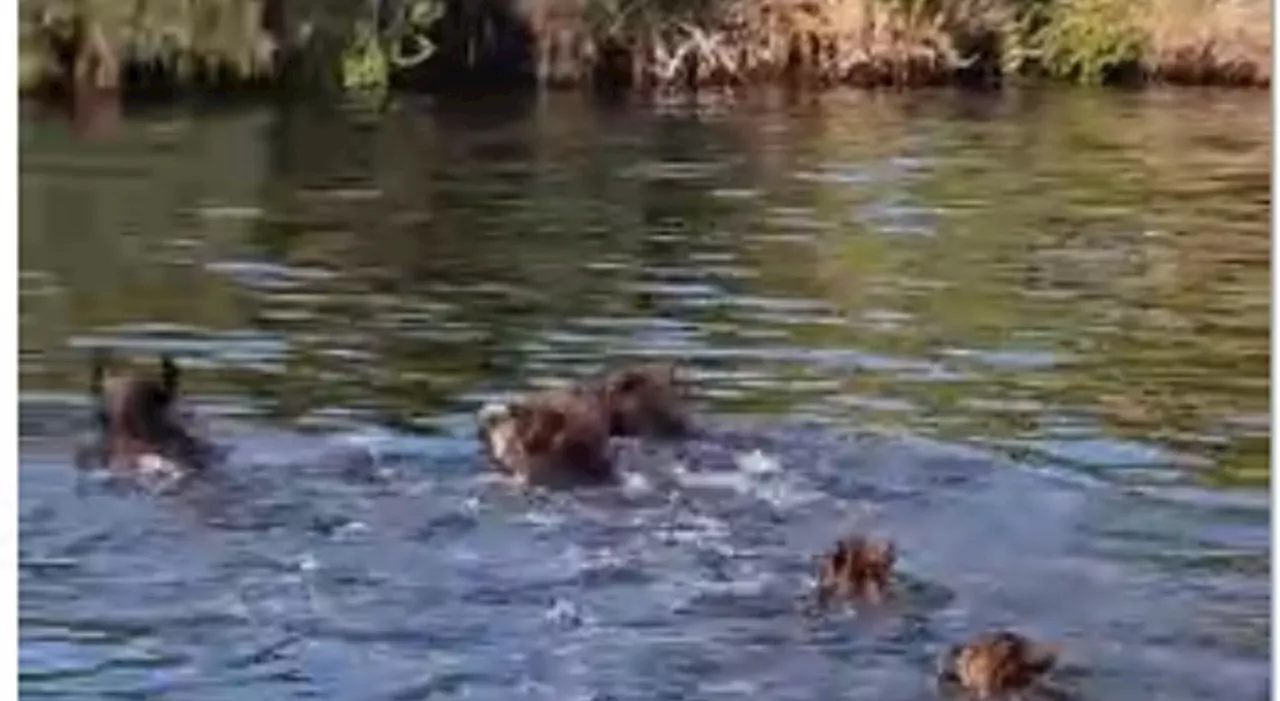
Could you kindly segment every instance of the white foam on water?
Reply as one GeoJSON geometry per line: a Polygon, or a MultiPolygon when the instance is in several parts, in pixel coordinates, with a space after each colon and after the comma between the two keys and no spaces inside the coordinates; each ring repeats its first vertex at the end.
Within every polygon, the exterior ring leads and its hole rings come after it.
{"type": "Polygon", "coordinates": [[[677,463],[672,466],[672,471],[678,483],[684,487],[724,489],[742,494],[751,494],[752,484],[749,477],[739,472],[717,471],[694,472],[688,470],[682,463],[677,463]]]}
{"type": "Polygon", "coordinates": [[[757,449],[749,453],[740,454],[736,457],[735,461],[739,469],[749,474],[762,475],[768,475],[780,473],[782,468],[778,460],[757,449]]]}
{"type": "Polygon", "coordinates": [[[351,521],[344,524],[335,530],[333,534],[334,538],[341,538],[369,532],[371,529],[368,525],[360,521],[351,521]]]}
{"type": "Polygon", "coordinates": [[[624,472],[620,474],[621,480],[621,487],[624,494],[629,497],[643,496],[654,492],[654,488],[652,482],[642,474],[631,472],[624,472]]]}
{"type": "Polygon", "coordinates": [[[677,543],[708,544],[726,539],[730,534],[728,524],[723,520],[709,516],[697,514],[688,514],[683,516],[681,522],[662,528],[660,532],[662,537],[666,542],[677,543]]]}
{"type": "Polygon", "coordinates": [[[402,488],[402,493],[408,496],[421,496],[434,491],[436,485],[432,482],[424,480],[411,483],[402,488]]]}
{"type": "Polygon", "coordinates": [[[557,598],[547,610],[544,615],[546,619],[554,624],[575,627],[582,625],[587,622],[587,618],[579,605],[569,600],[557,598]]]}
{"type": "Polygon", "coordinates": [[[456,440],[444,438],[406,435],[378,427],[363,427],[357,430],[340,433],[329,437],[329,443],[362,451],[368,455],[376,466],[390,460],[423,459],[433,458],[462,450],[471,450],[471,447],[461,447],[456,440]]]}
{"type": "Polygon", "coordinates": [[[522,520],[526,523],[536,526],[545,527],[552,527],[557,526],[565,522],[565,517],[557,513],[548,511],[528,511],[524,515],[522,520]]]}
{"type": "Polygon", "coordinates": [[[138,476],[143,479],[144,488],[156,493],[162,493],[178,485],[186,474],[185,470],[175,462],[161,455],[153,453],[147,453],[136,457],[135,466],[138,476]]]}
{"type": "Polygon", "coordinates": [[[691,588],[695,593],[706,594],[704,593],[725,594],[740,596],[756,596],[765,592],[769,585],[775,579],[770,574],[761,572],[752,572],[727,580],[722,581],[692,580],[691,588]]]}
{"type": "Polygon", "coordinates": [[[136,459],[138,469],[143,475],[157,477],[161,477],[175,475],[182,471],[177,464],[161,455],[153,453],[147,453],[140,456],[136,459]]]}
{"type": "Polygon", "coordinates": [[[813,503],[825,498],[821,492],[804,486],[797,481],[788,480],[759,486],[756,492],[757,497],[777,508],[786,510],[813,503]]]}
{"type": "Polygon", "coordinates": [[[723,489],[760,500],[780,509],[788,509],[814,502],[823,498],[823,493],[806,486],[801,478],[784,470],[777,459],[757,450],[735,456],[735,463],[739,469],[735,471],[717,471],[691,472],[681,462],[674,465],[672,471],[678,482],[684,487],[723,489]]]}
{"type": "Polygon", "coordinates": [[[746,680],[727,680],[702,684],[698,686],[700,692],[712,694],[731,694],[738,697],[748,697],[753,696],[760,691],[760,684],[746,680]]]}

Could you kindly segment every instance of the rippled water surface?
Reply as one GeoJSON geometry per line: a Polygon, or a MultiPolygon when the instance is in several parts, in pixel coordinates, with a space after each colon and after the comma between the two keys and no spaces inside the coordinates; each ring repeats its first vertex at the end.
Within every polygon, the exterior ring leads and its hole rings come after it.
{"type": "Polygon", "coordinates": [[[941,646],[989,626],[1010,626],[1064,645],[1058,689],[1083,699],[1263,699],[1269,684],[1269,96],[1263,92],[1061,93],[987,98],[928,93],[597,107],[573,97],[449,105],[403,100],[384,113],[299,107],[154,111],[126,116],[116,131],[80,136],[64,121],[27,114],[21,124],[20,689],[32,698],[335,699],[935,699],[928,675],[941,646]],[[678,358],[689,367],[708,437],[684,444],[618,443],[625,486],[572,492],[526,491],[495,477],[478,456],[471,416],[481,402],[642,357],[678,358]],[[168,349],[184,363],[192,400],[212,433],[233,450],[225,467],[183,490],[154,493],[76,474],[70,455],[87,424],[87,350],[98,345],[141,364],[168,349]],[[901,550],[898,596],[885,607],[805,614],[815,554],[855,528],[892,536],[901,550]]]}

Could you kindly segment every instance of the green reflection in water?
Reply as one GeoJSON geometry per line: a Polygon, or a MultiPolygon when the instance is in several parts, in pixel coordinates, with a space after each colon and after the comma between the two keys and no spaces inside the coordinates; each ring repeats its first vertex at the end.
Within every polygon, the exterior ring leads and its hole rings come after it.
{"type": "Polygon", "coordinates": [[[438,417],[472,410],[480,395],[592,371],[609,358],[655,352],[684,357],[700,372],[707,401],[715,411],[808,415],[853,426],[876,424],[984,444],[1133,480],[1186,463],[1185,475],[1215,486],[1264,486],[1268,478],[1268,121],[1263,96],[1236,93],[1122,94],[1082,91],[1004,96],[836,94],[809,101],[766,95],[733,106],[597,109],[572,96],[458,106],[401,104],[382,117],[296,108],[199,115],[148,115],[125,121],[114,140],[79,141],[60,123],[27,119],[21,127],[21,333],[23,389],[75,390],[83,386],[84,360],[67,349],[87,337],[169,342],[207,363],[192,370],[194,388],[242,401],[265,422],[336,411],[368,421],[429,430],[438,417]],[[176,331],[137,326],[160,321],[176,331]]]}

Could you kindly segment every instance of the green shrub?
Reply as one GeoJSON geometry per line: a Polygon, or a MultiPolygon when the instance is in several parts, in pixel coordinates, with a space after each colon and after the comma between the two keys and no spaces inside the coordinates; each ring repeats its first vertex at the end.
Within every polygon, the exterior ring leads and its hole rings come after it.
{"type": "Polygon", "coordinates": [[[1089,84],[1100,83],[1114,72],[1140,61],[1144,53],[1145,38],[1139,22],[1140,13],[1147,9],[1147,3],[1133,0],[1056,0],[1051,3],[1044,3],[1034,10],[1044,15],[1028,19],[1042,24],[1030,34],[1029,43],[1044,68],[1052,75],[1089,84]]]}

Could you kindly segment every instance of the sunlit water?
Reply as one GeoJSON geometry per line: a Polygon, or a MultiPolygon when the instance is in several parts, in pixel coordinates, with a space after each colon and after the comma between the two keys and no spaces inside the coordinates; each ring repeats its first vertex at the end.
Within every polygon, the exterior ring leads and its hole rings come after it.
{"type": "Polygon", "coordinates": [[[21,265],[20,682],[24,697],[438,699],[929,699],[932,662],[945,644],[991,626],[1010,626],[1065,647],[1058,687],[1086,699],[1263,699],[1269,686],[1268,305],[1268,95],[1197,91],[1139,94],[1064,92],[988,98],[925,93],[595,108],[574,97],[447,106],[402,100],[385,113],[265,108],[128,114],[114,134],[77,135],[67,122],[28,114],[21,123],[21,265]],[[690,370],[709,438],[688,444],[618,443],[624,486],[573,492],[524,491],[494,476],[478,456],[471,415],[483,401],[641,357],[680,358],[690,370]],[[70,456],[86,422],[87,348],[103,345],[140,364],[174,351],[207,427],[233,450],[224,468],[184,490],[154,493],[76,474],[70,456]],[[806,613],[815,555],[852,529],[892,536],[901,551],[897,599],[885,608],[806,613]]]}

